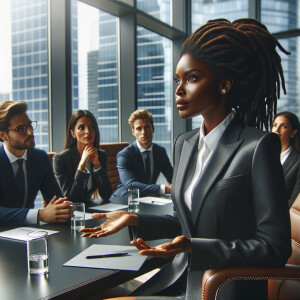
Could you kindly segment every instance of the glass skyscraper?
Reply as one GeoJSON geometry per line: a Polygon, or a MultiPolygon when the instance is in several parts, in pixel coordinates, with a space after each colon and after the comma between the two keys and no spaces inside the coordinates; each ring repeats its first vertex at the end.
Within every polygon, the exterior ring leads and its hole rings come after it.
{"type": "Polygon", "coordinates": [[[11,19],[12,25],[11,29],[12,55],[12,100],[17,101],[26,101],[28,105],[28,111],[29,115],[32,120],[38,121],[38,126],[35,132],[35,136],[36,146],[41,149],[48,150],[48,61],[47,38],[47,0],[11,0],[11,19]]]}

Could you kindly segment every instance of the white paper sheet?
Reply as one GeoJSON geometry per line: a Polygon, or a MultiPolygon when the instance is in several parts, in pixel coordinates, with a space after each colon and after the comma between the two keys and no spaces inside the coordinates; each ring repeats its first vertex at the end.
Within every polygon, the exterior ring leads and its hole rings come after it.
{"type": "Polygon", "coordinates": [[[113,203],[109,203],[107,204],[106,204],[95,206],[90,207],[90,209],[102,211],[113,211],[123,209],[127,209],[128,207],[128,205],[117,204],[113,203]]]}
{"type": "Polygon", "coordinates": [[[23,241],[27,241],[27,234],[32,231],[44,231],[48,232],[48,235],[50,235],[60,232],[58,231],[48,230],[44,229],[27,227],[21,227],[17,228],[1,232],[0,233],[0,237],[11,239],[19,240],[23,241]]]}
{"type": "Polygon", "coordinates": [[[140,198],[139,199],[140,203],[143,203],[157,205],[166,205],[172,203],[172,200],[158,197],[142,197],[140,198]]]}
{"type": "Polygon", "coordinates": [[[137,253],[140,251],[133,246],[100,245],[96,244],[91,246],[74,257],[70,260],[66,262],[63,266],[75,267],[94,268],[106,269],[121,270],[127,270],[138,271],[144,262],[147,258],[147,256],[142,256],[137,253]],[[120,252],[126,252],[129,254],[127,256],[87,259],[86,256],[90,255],[94,255],[114,253],[118,253],[120,252]]]}

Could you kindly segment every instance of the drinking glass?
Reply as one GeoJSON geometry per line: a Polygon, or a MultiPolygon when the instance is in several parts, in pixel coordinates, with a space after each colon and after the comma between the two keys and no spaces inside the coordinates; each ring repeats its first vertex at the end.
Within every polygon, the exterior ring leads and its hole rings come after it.
{"type": "Polygon", "coordinates": [[[32,231],[27,234],[27,250],[28,272],[31,274],[40,275],[48,273],[49,269],[48,252],[48,233],[45,231],[32,231]]]}
{"type": "Polygon", "coordinates": [[[137,188],[131,188],[129,189],[128,190],[128,212],[137,213],[139,212],[139,189],[137,188]]]}
{"type": "Polygon", "coordinates": [[[79,230],[85,227],[85,204],[83,203],[74,203],[70,205],[71,209],[73,212],[73,214],[71,218],[71,229],[74,230],[79,230]]]}

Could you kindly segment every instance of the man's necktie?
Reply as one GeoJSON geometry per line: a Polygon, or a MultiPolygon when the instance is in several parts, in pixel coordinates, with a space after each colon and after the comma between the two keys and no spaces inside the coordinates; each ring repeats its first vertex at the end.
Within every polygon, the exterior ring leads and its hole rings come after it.
{"type": "Polygon", "coordinates": [[[151,183],[151,176],[150,159],[150,151],[146,151],[144,152],[145,162],[145,167],[146,179],[146,183],[151,183]]]}
{"type": "Polygon", "coordinates": [[[19,199],[22,204],[23,204],[25,196],[25,177],[24,173],[23,164],[24,159],[18,159],[17,161],[18,165],[18,169],[16,175],[17,191],[18,189],[20,199],[19,199]]]}

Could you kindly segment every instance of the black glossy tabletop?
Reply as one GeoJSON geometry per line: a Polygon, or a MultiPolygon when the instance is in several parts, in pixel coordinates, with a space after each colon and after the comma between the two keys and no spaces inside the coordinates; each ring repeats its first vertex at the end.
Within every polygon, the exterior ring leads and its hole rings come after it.
{"type": "MultiPolygon", "coordinates": [[[[46,224],[38,227],[60,231],[56,234],[50,235],[48,239],[49,263],[49,273],[41,276],[28,274],[27,267],[27,257],[26,242],[19,241],[0,238],[0,300],[15,300],[19,299],[23,300],[48,299],[84,299],[82,295],[88,296],[88,294],[92,295],[96,292],[103,291],[135,277],[154,267],[149,261],[145,264],[139,272],[69,267],[64,267],[63,264],[90,246],[96,244],[129,245],[130,239],[127,227],[126,228],[111,236],[98,239],[81,238],[81,234],[70,229],[70,224],[46,224]]],[[[158,214],[165,214],[172,213],[172,205],[165,206],[141,204],[140,207],[142,213],[158,214]]],[[[99,220],[86,220],[86,227],[92,227],[99,224],[99,220]]],[[[14,227],[1,227],[0,231],[7,230],[14,227]]]]}

